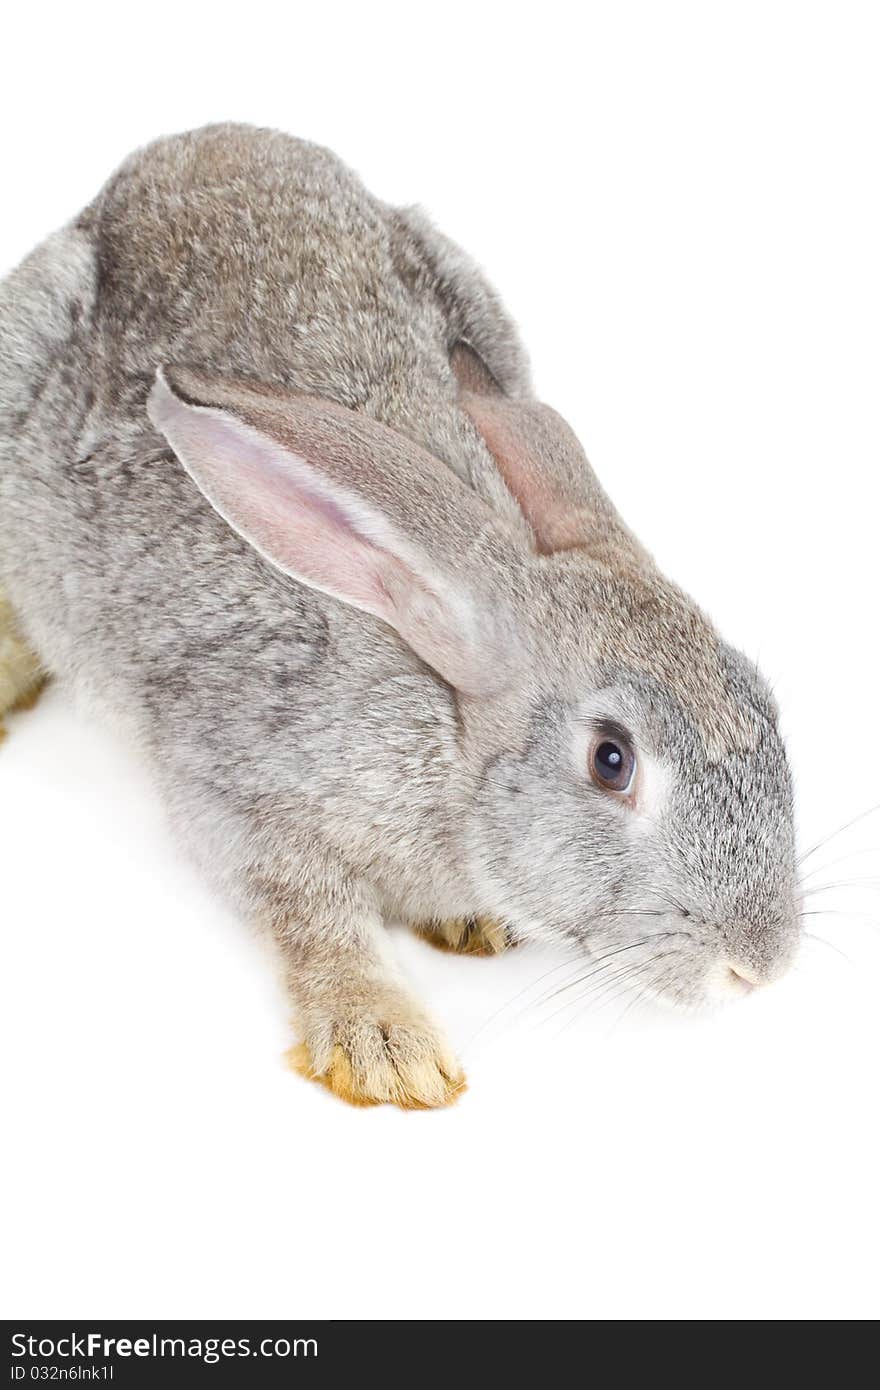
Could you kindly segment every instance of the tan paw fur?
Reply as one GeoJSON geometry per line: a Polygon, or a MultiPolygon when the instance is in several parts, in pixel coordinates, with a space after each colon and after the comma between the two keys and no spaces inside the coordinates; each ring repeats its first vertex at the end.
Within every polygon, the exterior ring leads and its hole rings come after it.
{"type": "Polygon", "coordinates": [[[44,683],[44,676],[37,658],[20,634],[10,605],[0,591],[0,738],[3,732],[2,717],[7,712],[29,708],[37,699],[44,683]]]}
{"type": "Polygon", "coordinates": [[[463,954],[486,956],[496,956],[511,948],[515,943],[506,927],[495,919],[484,917],[472,917],[439,921],[420,924],[416,927],[417,934],[438,949],[463,954]]]}
{"type": "Polygon", "coordinates": [[[465,1089],[464,1075],[456,1059],[440,1036],[430,1026],[408,1015],[397,1020],[387,1011],[380,1017],[360,1016],[333,1028],[333,1042],[325,1058],[316,1058],[314,1048],[307,1042],[299,1043],[286,1054],[290,1066],[302,1076],[318,1082],[338,1097],[356,1106],[393,1104],[405,1109],[429,1109],[447,1106],[455,1102],[465,1089]]]}

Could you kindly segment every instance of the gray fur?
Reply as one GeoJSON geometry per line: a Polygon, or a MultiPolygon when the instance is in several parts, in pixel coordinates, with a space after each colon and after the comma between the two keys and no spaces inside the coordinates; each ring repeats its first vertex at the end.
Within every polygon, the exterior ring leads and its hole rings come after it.
{"type": "Polygon", "coordinates": [[[394,1098],[401,1074],[411,1098],[436,1104],[451,1065],[439,1034],[400,981],[382,924],[392,913],[415,923],[482,914],[507,921],[518,935],[565,940],[593,956],[625,948],[643,967],[638,984],[688,1004],[704,1001],[733,964],[764,981],[788,963],[798,932],[790,781],[771,698],[753,667],[725,646],[688,598],[664,579],[612,509],[566,426],[531,400],[528,369],[511,321],[475,266],[419,214],[381,205],[331,153],[275,132],[220,126],[160,141],[131,157],[75,222],[43,243],[0,287],[0,582],[44,668],[129,728],[152,763],[179,829],[211,878],[248,918],[271,929],[280,944],[315,1074],[326,1073],[334,1047],[347,1050],[367,1098],[394,1098]],[[294,453],[313,451],[331,475],[392,520],[431,582],[458,586],[497,641],[498,688],[466,693],[442,680],[385,622],[318,592],[256,551],[214,511],[144,409],[161,364],[181,409],[225,411],[294,453]],[[603,717],[627,724],[659,790],[650,817],[597,790],[575,758],[584,730],[603,717]],[[449,357],[463,339],[487,366],[499,395],[462,394],[449,357]],[[329,416],[304,396],[337,403],[329,416]]]}

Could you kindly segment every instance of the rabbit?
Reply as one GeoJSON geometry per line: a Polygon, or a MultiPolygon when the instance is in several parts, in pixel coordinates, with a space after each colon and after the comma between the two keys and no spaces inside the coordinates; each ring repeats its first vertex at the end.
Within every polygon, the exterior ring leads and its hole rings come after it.
{"type": "Polygon", "coordinates": [[[611,961],[647,995],[691,1010],[736,997],[783,974],[798,947],[800,924],[791,778],[772,694],[752,662],[724,643],[694,602],[662,574],[606,497],[569,426],[533,395],[528,363],[509,315],[476,266],[418,210],[386,207],[329,151],[278,132],[228,124],[162,139],[129,157],[88,208],[33,252],[0,286],[0,691],[8,708],[49,675],[127,731],[149,763],[180,837],[224,899],[276,942],[298,1029],[292,1066],[351,1103],[433,1109],[456,1100],[466,1082],[454,1049],[402,976],[385,923],[398,919],[450,949],[495,953],[516,942],[551,942],[588,962],[611,961]]]}

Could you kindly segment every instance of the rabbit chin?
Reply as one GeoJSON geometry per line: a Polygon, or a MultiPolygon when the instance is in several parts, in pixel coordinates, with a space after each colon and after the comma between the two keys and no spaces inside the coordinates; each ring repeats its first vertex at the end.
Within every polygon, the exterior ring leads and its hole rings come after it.
{"type": "Polygon", "coordinates": [[[680,973],[673,979],[663,979],[654,984],[641,984],[637,992],[643,1002],[677,1013],[694,1016],[709,1015],[754,993],[758,985],[738,975],[726,959],[714,959],[708,964],[698,956],[692,961],[682,959],[680,973]]]}
{"type": "Polygon", "coordinates": [[[744,999],[756,992],[759,986],[758,982],[747,979],[733,968],[728,960],[719,957],[707,966],[695,962],[692,971],[683,970],[683,981],[666,989],[657,990],[656,1000],[678,1011],[690,1014],[708,1014],[744,999]]]}

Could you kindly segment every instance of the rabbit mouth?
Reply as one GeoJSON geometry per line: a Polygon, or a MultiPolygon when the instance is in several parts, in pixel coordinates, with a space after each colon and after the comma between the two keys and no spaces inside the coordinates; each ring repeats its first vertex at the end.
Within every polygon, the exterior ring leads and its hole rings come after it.
{"type": "Polygon", "coordinates": [[[789,956],[765,970],[759,970],[736,959],[713,951],[705,953],[694,954],[682,952],[679,964],[680,979],[668,981],[657,988],[653,996],[658,1002],[689,1014],[707,1014],[748,999],[776,981],[785,974],[790,963],[789,956]]]}
{"type": "Polygon", "coordinates": [[[610,941],[600,946],[595,937],[580,940],[581,947],[587,946],[588,963],[571,989],[580,986],[584,1004],[618,1000],[631,1007],[640,1003],[653,1004],[687,1014],[706,1014],[753,995],[785,974],[795,952],[785,949],[759,968],[726,951],[718,940],[704,940],[693,930],[676,924],[684,919],[667,916],[668,926],[659,925],[631,941],[610,941]]]}

